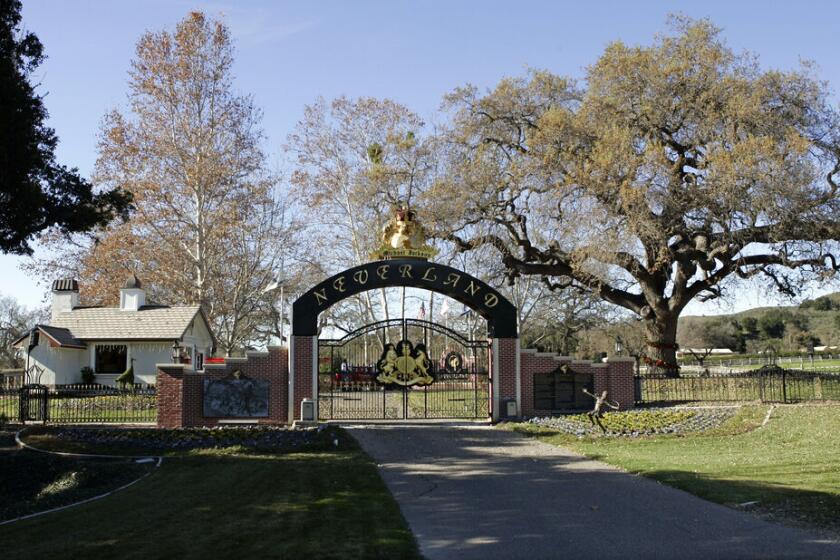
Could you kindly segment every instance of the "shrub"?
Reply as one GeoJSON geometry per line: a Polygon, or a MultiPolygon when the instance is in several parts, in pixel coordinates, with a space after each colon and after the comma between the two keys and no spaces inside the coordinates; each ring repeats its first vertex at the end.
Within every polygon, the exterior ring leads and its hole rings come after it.
{"type": "Polygon", "coordinates": [[[95,374],[92,368],[88,366],[86,366],[81,369],[81,379],[83,384],[89,385],[95,383],[95,374]]]}

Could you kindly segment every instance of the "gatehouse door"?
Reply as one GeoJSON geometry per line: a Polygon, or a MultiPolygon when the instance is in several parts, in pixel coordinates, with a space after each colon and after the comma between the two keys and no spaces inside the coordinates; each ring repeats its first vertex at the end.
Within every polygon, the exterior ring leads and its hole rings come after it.
{"type": "Polygon", "coordinates": [[[486,418],[490,416],[490,353],[488,340],[474,340],[442,325],[423,320],[402,318],[382,321],[366,325],[338,339],[319,339],[318,344],[318,407],[320,420],[411,419],[457,419],[486,418]]]}

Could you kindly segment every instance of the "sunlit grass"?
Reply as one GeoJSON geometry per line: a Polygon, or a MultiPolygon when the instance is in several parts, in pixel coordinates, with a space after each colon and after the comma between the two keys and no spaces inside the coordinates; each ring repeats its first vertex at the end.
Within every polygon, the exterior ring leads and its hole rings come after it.
{"type": "Polygon", "coordinates": [[[766,414],[767,406],[743,407],[735,417],[716,430],[682,436],[655,436],[639,438],[578,438],[553,431],[520,425],[517,429],[549,443],[570,448],[586,455],[621,467],[630,472],[653,478],[716,502],[734,506],[756,502],[752,507],[774,514],[794,523],[828,528],[840,531],[840,452],[840,405],[811,406],[777,406],[765,427],[757,429],[766,414]]]}

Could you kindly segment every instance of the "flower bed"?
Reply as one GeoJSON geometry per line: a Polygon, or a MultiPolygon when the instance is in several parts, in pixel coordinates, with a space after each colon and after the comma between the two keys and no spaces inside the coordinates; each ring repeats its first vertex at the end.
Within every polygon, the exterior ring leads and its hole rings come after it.
{"type": "Polygon", "coordinates": [[[213,428],[157,429],[155,428],[90,428],[64,427],[50,429],[47,433],[51,440],[85,445],[94,448],[121,449],[141,449],[150,452],[160,451],[231,448],[235,447],[263,451],[293,451],[316,448],[325,448],[331,445],[337,436],[325,426],[314,428],[256,427],[225,426],[213,428]]]}
{"type": "Polygon", "coordinates": [[[660,434],[675,434],[695,432],[716,428],[734,415],[735,409],[727,408],[690,409],[686,408],[657,408],[605,413],[601,420],[607,431],[605,435],[597,426],[593,426],[585,414],[580,414],[550,417],[538,417],[528,420],[529,424],[561,431],[570,434],[580,436],[635,437],[660,434]]]}

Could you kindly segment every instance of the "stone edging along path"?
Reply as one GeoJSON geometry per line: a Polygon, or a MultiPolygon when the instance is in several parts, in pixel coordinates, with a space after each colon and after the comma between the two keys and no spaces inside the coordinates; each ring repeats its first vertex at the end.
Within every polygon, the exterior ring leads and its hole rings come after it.
{"type": "Polygon", "coordinates": [[[35,452],[58,456],[81,458],[118,459],[133,460],[137,463],[155,462],[155,469],[130,482],[108,492],[73,503],[39,512],[29,514],[12,519],[0,522],[1,526],[37,517],[67,509],[102,499],[126,489],[134,485],[154,473],[162,464],[163,456],[139,456],[119,455],[87,454],[49,451],[35,447],[22,441],[21,437],[28,428],[24,428],[15,433],[15,441],[20,448],[35,452]]]}

